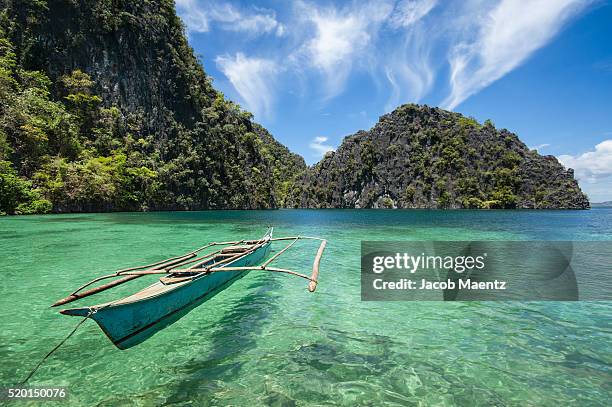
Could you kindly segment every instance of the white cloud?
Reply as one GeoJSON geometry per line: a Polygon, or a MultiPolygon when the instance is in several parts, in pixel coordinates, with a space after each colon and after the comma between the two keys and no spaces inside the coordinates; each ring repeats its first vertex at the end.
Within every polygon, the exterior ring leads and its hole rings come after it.
{"type": "Polygon", "coordinates": [[[285,30],[284,26],[277,21],[274,12],[270,14],[256,14],[248,16],[243,16],[239,15],[235,18],[223,25],[224,29],[231,31],[242,31],[256,34],[267,33],[274,33],[278,36],[282,36],[285,30]]]}
{"type": "Polygon", "coordinates": [[[548,147],[550,147],[550,145],[551,144],[545,143],[537,145],[528,147],[531,150],[542,150],[548,147]]]}
{"type": "Polygon", "coordinates": [[[590,151],[580,155],[575,156],[569,155],[562,155],[558,157],[559,161],[567,168],[573,168],[575,172],[575,176],[584,192],[588,195],[591,202],[599,202],[612,200],[612,140],[608,139],[596,145],[594,151],[590,151]]]}
{"type": "Polygon", "coordinates": [[[300,61],[305,62],[320,71],[325,76],[325,99],[333,98],[342,91],[355,62],[358,58],[364,56],[374,40],[381,25],[389,15],[392,9],[391,4],[387,2],[373,2],[371,3],[355,3],[342,9],[332,7],[320,8],[311,4],[299,3],[298,12],[303,20],[314,28],[314,34],[299,51],[301,55],[300,61]]]}
{"type": "Polygon", "coordinates": [[[414,24],[428,14],[434,7],[437,3],[437,0],[400,0],[397,4],[393,13],[390,18],[390,25],[396,28],[401,27],[408,27],[414,24]]]}
{"type": "MultiPolygon", "coordinates": [[[[382,62],[382,70],[390,86],[390,95],[384,107],[385,112],[391,111],[403,102],[419,102],[429,91],[433,83],[435,73],[430,60],[430,53],[437,36],[435,34],[437,30],[433,30],[426,26],[422,21],[437,4],[439,0],[399,0],[395,6],[387,21],[388,26],[394,30],[394,34],[399,35],[400,41],[392,44],[377,59],[382,62]]],[[[380,75],[377,71],[373,71],[375,75],[380,75]]]]}
{"type": "Polygon", "coordinates": [[[334,151],[336,149],[332,146],[327,144],[324,144],[328,141],[328,137],[319,136],[314,138],[312,142],[308,146],[315,151],[318,157],[323,157],[326,153],[330,151],[334,151]]]}
{"type": "Polygon", "coordinates": [[[207,32],[209,29],[209,17],[207,12],[198,4],[197,0],[175,0],[178,15],[180,15],[188,30],[194,32],[207,32]]]}
{"type": "Polygon", "coordinates": [[[474,38],[459,43],[452,47],[449,54],[451,92],[442,104],[444,108],[453,109],[466,99],[500,78],[518,66],[537,50],[548,43],[568,20],[584,8],[590,2],[583,0],[503,0],[482,16],[477,15],[475,10],[484,7],[480,2],[474,9],[468,9],[471,19],[466,24],[475,24],[475,27],[468,27],[464,30],[474,38]],[[473,28],[477,29],[474,35],[470,33],[473,28]]]}
{"type": "Polygon", "coordinates": [[[588,198],[591,203],[596,203],[608,201],[612,201],[612,176],[595,183],[580,183],[581,190],[586,194],[588,198]]]}
{"type": "Polygon", "coordinates": [[[386,110],[396,107],[402,98],[408,101],[419,101],[430,89],[435,75],[429,59],[432,32],[427,32],[420,26],[415,26],[437,5],[437,0],[402,0],[398,2],[387,0],[380,1],[355,0],[340,6],[321,6],[299,1],[296,12],[303,23],[311,29],[302,31],[302,45],[293,56],[300,67],[313,68],[324,76],[323,87],[324,100],[329,100],[343,92],[347,81],[352,72],[359,69],[369,71],[376,83],[379,77],[387,78],[391,87],[391,95],[386,105],[386,110]],[[385,29],[395,31],[401,40],[400,44],[383,42],[379,37],[385,29]]]}
{"type": "Polygon", "coordinates": [[[594,183],[602,179],[612,176],[612,140],[605,140],[595,146],[595,151],[590,151],[578,156],[566,155],[562,155],[558,157],[559,161],[567,168],[574,168],[576,179],[590,183],[594,183]]]}
{"type": "Polygon", "coordinates": [[[231,4],[210,0],[176,0],[177,11],[181,17],[190,32],[209,32],[211,23],[217,24],[221,29],[229,31],[237,31],[257,35],[267,33],[273,33],[279,36],[283,36],[286,27],[277,21],[274,11],[255,9],[253,13],[238,9],[231,4]]]}
{"type": "Polygon", "coordinates": [[[385,70],[385,75],[391,86],[391,94],[385,106],[385,111],[387,112],[392,110],[398,106],[400,100],[401,90],[393,72],[393,68],[387,67],[385,70]]]}
{"type": "Polygon", "coordinates": [[[247,108],[257,116],[264,117],[269,117],[272,113],[274,97],[273,89],[275,82],[275,77],[279,69],[273,61],[266,59],[248,57],[241,53],[238,53],[233,57],[226,55],[217,57],[215,61],[219,70],[222,71],[242,98],[247,108]]]}

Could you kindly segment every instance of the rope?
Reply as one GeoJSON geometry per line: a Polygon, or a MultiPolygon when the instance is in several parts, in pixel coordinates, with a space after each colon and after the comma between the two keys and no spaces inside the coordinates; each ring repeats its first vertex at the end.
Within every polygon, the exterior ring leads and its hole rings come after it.
{"type": "Polygon", "coordinates": [[[36,366],[29,374],[21,383],[22,385],[26,383],[36,372],[45,361],[56,351],[70,338],[87,319],[96,311],[90,310],[87,316],[84,317],[67,336],[46,355],[36,366]]]}

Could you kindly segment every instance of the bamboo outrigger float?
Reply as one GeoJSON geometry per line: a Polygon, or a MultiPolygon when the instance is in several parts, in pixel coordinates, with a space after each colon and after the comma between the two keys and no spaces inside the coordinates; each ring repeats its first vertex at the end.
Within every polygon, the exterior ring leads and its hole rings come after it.
{"type": "Polygon", "coordinates": [[[128,268],[97,278],[82,286],[67,297],[54,303],[54,307],[62,305],[84,298],[146,275],[162,275],[159,281],[130,296],[111,302],[90,306],[60,310],[63,315],[79,316],[93,319],[116,346],[121,349],[127,349],[144,341],[160,330],[176,321],[194,308],[226,288],[250,271],[256,270],[283,273],[300,277],[309,280],[308,290],[313,293],[318,285],[319,265],[327,240],[314,237],[291,237],[273,238],[271,227],[261,239],[217,243],[213,242],[184,255],[141,266],[128,268]],[[310,276],[286,269],[268,266],[300,239],[312,239],[321,241],[310,276]],[[288,245],[268,259],[272,241],[291,241],[288,245]],[[118,278],[110,283],[84,290],[101,280],[118,278]],[[198,254],[212,246],[225,246],[221,249],[202,255],[198,254]]]}

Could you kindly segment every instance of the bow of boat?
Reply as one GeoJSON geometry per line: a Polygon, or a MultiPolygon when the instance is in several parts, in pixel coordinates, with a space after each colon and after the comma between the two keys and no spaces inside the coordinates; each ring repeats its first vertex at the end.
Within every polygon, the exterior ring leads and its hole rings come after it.
{"type": "Polygon", "coordinates": [[[77,316],[86,317],[90,315],[92,311],[92,309],[88,307],[81,307],[83,308],[78,308],[64,309],[59,311],[62,315],[77,316]]]}

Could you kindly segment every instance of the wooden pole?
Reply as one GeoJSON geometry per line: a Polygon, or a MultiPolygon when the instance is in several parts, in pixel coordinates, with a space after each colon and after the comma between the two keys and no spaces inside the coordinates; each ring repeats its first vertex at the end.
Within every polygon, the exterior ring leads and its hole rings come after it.
{"type": "MultiPolygon", "coordinates": [[[[230,266],[230,267],[215,268],[207,269],[209,268],[195,269],[176,269],[172,272],[179,273],[183,272],[186,273],[192,272],[198,274],[204,273],[223,272],[248,271],[249,270],[263,271],[267,271],[285,273],[293,275],[309,280],[312,278],[306,275],[290,270],[281,268],[256,266],[246,267],[238,266],[234,267],[230,266]]],[[[139,273],[138,271],[133,274],[139,273]]]]}
{"type": "Polygon", "coordinates": [[[267,271],[285,273],[300,277],[308,280],[312,279],[306,275],[291,270],[279,268],[272,267],[268,267],[263,270],[263,271],[267,271]]]}
{"type": "Polygon", "coordinates": [[[315,291],[318,283],[319,267],[321,258],[324,250],[326,246],[326,240],[322,240],[321,244],[316,255],[313,265],[312,273],[311,277],[311,281],[308,286],[308,290],[311,292],[315,291]]]}
{"type": "Polygon", "coordinates": [[[299,237],[296,237],[293,241],[277,253],[272,257],[265,262],[261,267],[262,268],[264,268],[292,246],[299,240],[299,237]]]}
{"type": "MultiPolygon", "coordinates": [[[[133,274],[123,278],[86,291],[80,294],[78,292],[92,283],[91,282],[80,288],[67,297],[58,301],[51,306],[54,307],[75,301],[76,300],[92,295],[116,286],[143,276],[145,274],[133,274]]],[[[193,252],[189,254],[179,257],[171,258],[175,260],[167,261],[163,263],[160,263],[155,267],[144,271],[158,270],[168,266],[179,264],[184,260],[195,256],[196,254],[193,252]]],[[[113,274],[97,278],[93,282],[99,281],[105,278],[108,278],[120,276],[128,272],[123,269],[121,274],[113,274]]]]}
{"type": "Polygon", "coordinates": [[[271,241],[291,240],[298,238],[302,240],[317,240],[321,241],[325,240],[325,239],[317,237],[307,236],[299,236],[295,237],[286,237],[276,238],[272,238],[271,241]]]}
{"type": "MultiPolygon", "coordinates": [[[[208,260],[215,255],[219,254],[221,250],[217,250],[217,251],[212,252],[200,257],[198,257],[194,259],[189,259],[189,260],[175,266],[182,266],[193,263],[198,262],[202,263],[206,260],[208,260]]],[[[173,269],[166,268],[165,270],[170,271],[173,269]]]]}
{"type": "MultiPolygon", "coordinates": [[[[318,240],[320,241],[324,240],[323,238],[307,236],[291,236],[289,237],[271,238],[270,241],[280,241],[293,240],[297,238],[301,240],[318,240]]],[[[258,241],[254,240],[246,240],[242,243],[248,244],[252,244],[258,241]]]]}
{"type": "MultiPolygon", "coordinates": [[[[205,269],[209,270],[221,264],[227,263],[245,255],[250,253],[259,248],[263,245],[262,241],[259,241],[259,243],[252,245],[252,247],[245,251],[241,253],[238,253],[234,255],[217,262],[210,266],[205,269]]],[[[188,270],[193,270],[193,268],[189,268],[188,270]]]]}
{"type": "Polygon", "coordinates": [[[83,289],[89,286],[98,281],[120,275],[125,272],[147,268],[151,268],[175,259],[183,258],[186,256],[184,255],[178,256],[163,260],[153,263],[145,265],[132,267],[119,270],[111,274],[99,277],[92,280],[76,289],[71,295],[74,295],[83,289]]]}
{"type": "MultiPolygon", "coordinates": [[[[97,293],[108,289],[132,280],[143,275],[141,274],[133,274],[122,278],[86,291],[81,294],[72,294],[67,297],[56,302],[51,307],[55,307],[69,303],[77,300],[97,293]]],[[[117,276],[117,275],[104,276],[107,277],[117,276]]],[[[99,279],[96,281],[100,281],[99,279]]]]}

